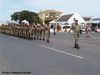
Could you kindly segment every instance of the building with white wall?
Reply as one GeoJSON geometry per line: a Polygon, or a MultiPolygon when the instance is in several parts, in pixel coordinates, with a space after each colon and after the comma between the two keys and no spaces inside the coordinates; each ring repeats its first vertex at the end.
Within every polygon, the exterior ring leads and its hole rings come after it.
{"type": "Polygon", "coordinates": [[[62,29],[64,25],[65,26],[68,25],[66,26],[71,26],[72,24],[73,22],[74,24],[74,18],[79,21],[77,22],[83,27],[85,27],[85,24],[89,22],[91,18],[92,17],[83,17],[77,13],[73,13],[75,14],[69,14],[61,15],[56,21],[52,21],[51,20],[50,25],[56,25],[57,27],[57,25],[61,26],[62,29]]]}
{"type": "Polygon", "coordinates": [[[43,20],[43,23],[44,25],[46,20],[50,21],[58,19],[58,17],[63,13],[61,11],[53,10],[43,10],[45,11],[40,11],[38,14],[41,19],[43,20]]]}
{"type": "Polygon", "coordinates": [[[74,24],[74,17],[77,21],[78,19],[79,24],[82,24],[80,25],[85,24],[85,19],[84,21],[83,17],[76,13],[72,14],[69,14],[61,15],[55,22],[53,21],[50,22],[50,25],[56,25],[57,26],[58,25],[62,27],[66,25],[71,26],[72,24],[73,22],[74,24]]]}
{"type": "Polygon", "coordinates": [[[89,22],[90,22],[91,18],[92,17],[83,17],[80,15],[76,13],[72,14],[68,14],[60,16],[55,22],[53,21],[49,22],[51,23],[55,23],[61,25],[67,24],[70,25],[75,22],[74,21],[73,18],[74,20],[74,18],[79,21],[77,22],[81,25],[85,24],[89,22]]]}
{"type": "Polygon", "coordinates": [[[79,21],[77,22],[80,24],[85,23],[85,19],[84,21],[83,17],[76,13],[72,14],[69,14],[60,16],[57,20],[56,22],[60,23],[58,24],[63,23],[61,24],[66,23],[70,25],[75,22],[74,21],[73,18],[74,20],[74,18],[79,21]]]}

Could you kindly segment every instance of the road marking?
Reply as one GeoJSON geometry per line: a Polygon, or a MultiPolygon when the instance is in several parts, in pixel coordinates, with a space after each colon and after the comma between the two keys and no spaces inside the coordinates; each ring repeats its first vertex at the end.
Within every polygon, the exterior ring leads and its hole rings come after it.
{"type": "Polygon", "coordinates": [[[46,46],[41,45],[41,47],[43,47],[49,49],[53,51],[57,51],[57,52],[61,53],[72,56],[80,59],[84,59],[85,58],[77,55],[76,55],[69,53],[56,49],[46,46]]]}

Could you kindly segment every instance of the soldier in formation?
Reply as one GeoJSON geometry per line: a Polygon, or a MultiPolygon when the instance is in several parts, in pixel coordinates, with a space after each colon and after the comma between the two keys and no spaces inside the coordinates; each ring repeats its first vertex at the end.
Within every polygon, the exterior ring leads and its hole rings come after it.
{"type": "Polygon", "coordinates": [[[46,25],[45,30],[46,36],[46,40],[49,44],[50,34],[50,29],[49,25],[46,25]]]}
{"type": "Polygon", "coordinates": [[[50,29],[49,25],[38,25],[40,24],[34,25],[26,25],[20,24],[22,25],[4,25],[0,26],[0,33],[6,34],[9,35],[16,37],[22,38],[30,40],[34,39],[35,40],[44,40],[45,41],[46,40],[49,44],[50,34],[50,29]]]}

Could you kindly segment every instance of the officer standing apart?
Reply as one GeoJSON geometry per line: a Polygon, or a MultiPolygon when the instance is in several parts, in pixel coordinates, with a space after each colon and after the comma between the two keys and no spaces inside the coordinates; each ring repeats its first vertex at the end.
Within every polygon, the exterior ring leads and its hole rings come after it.
{"type": "Polygon", "coordinates": [[[72,24],[74,25],[72,25],[70,31],[69,29],[69,33],[72,29],[73,32],[75,41],[74,42],[75,46],[74,44],[74,48],[80,49],[79,44],[80,31],[81,28],[79,24],[78,23],[78,19],[77,21],[74,17],[74,22],[76,22],[72,24]]]}

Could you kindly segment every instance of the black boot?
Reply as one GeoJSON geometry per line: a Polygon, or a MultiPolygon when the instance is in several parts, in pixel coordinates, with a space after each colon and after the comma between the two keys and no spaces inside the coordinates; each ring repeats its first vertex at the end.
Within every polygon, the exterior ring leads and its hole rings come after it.
{"type": "Polygon", "coordinates": [[[77,48],[77,44],[75,42],[74,48],[77,48]]]}
{"type": "Polygon", "coordinates": [[[33,37],[31,37],[30,40],[33,40],[33,37]]]}
{"type": "Polygon", "coordinates": [[[45,39],[43,37],[43,41],[45,41],[45,39]]]}
{"type": "Polygon", "coordinates": [[[80,49],[79,44],[77,44],[76,47],[78,49],[80,49]]]}
{"type": "Polygon", "coordinates": [[[36,40],[36,38],[34,36],[34,40],[36,40]]]}
{"type": "Polygon", "coordinates": [[[47,40],[47,43],[49,43],[49,40],[47,40]]]}

